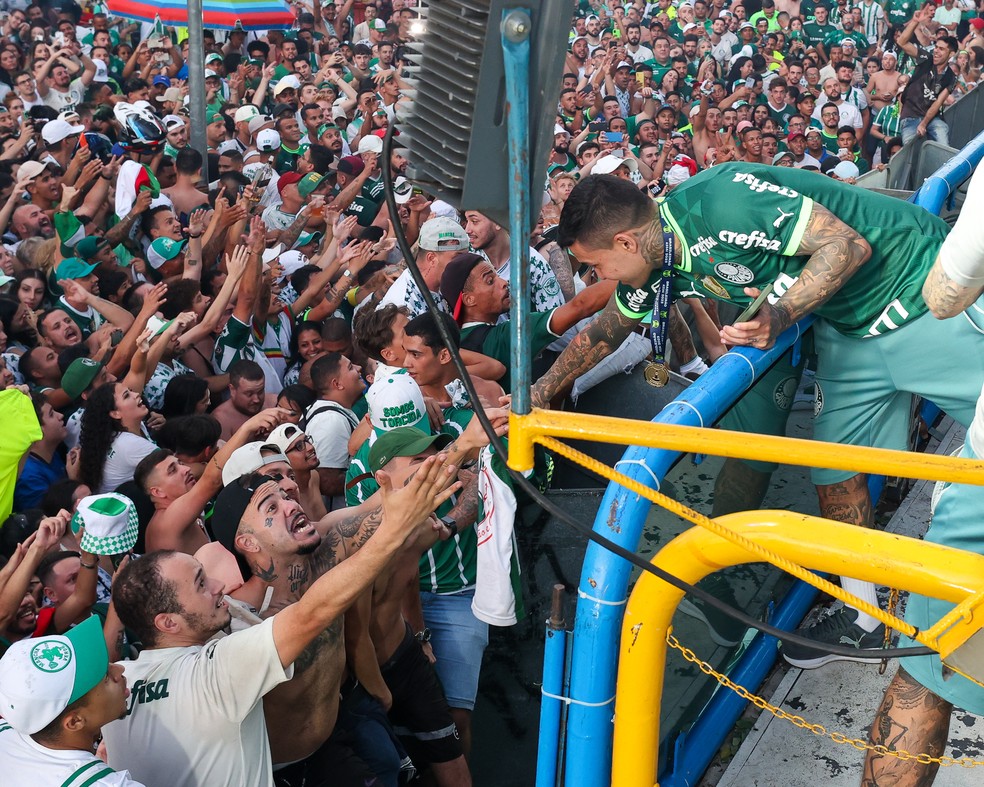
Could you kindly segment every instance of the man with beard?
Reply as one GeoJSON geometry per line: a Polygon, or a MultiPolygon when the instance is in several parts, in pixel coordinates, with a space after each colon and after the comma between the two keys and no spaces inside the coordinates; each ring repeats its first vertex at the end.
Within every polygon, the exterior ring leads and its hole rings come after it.
{"type": "MultiPolygon", "coordinates": [[[[297,557],[279,566],[273,557],[258,565],[258,582],[277,583],[264,622],[217,640],[209,640],[232,620],[220,581],[208,578],[197,559],[180,553],[158,552],[129,563],[118,575],[112,600],[121,622],[145,644],[139,658],[124,665],[135,687],[126,719],[108,725],[104,732],[111,767],[127,767],[137,778],[156,779],[165,772],[171,785],[244,784],[266,787],[273,784],[271,744],[278,754],[291,748],[299,759],[319,750],[333,725],[344,662],[344,645],[341,633],[342,615],[397,553],[433,527],[429,515],[454,489],[444,490],[455,469],[436,457],[427,461],[411,482],[395,492],[384,476],[380,509],[373,515],[350,521],[322,537],[296,503],[283,497],[276,483],[263,476],[248,476],[229,486],[221,495],[222,513],[215,514],[222,541],[255,556],[263,544],[297,557]],[[264,715],[263,696],[296,676],[301,690],[280,708],[288,712],[288,721],[264,715]],[[342,561],[343,540],[359,551],[342,561]],[[298,714],[302,702],[320,714],[316,718],[305,710],[298,714]]],[[[327,779],[337,775],[319,762],[305,774],[327,779]]]]}
{"type": "Polygon", "coordinates": [[[222,447],[207,464],[201,477],[196,481],[189,467],[178,460],[171,450],[157,449],[142,459],[134,472],[134,480],[153,503],[155,511],[147,526],[145,534],[145,552],[167,549],[192,554],[209,542],[203,518],[203,509],[222,488],[222,471],[233,452],[257,434],[267,434],[286,413],[275,409],[261,412],[248,420],[222,447]]]}
{"type": "Polygon", "coordinates": [[[577,168],[577,164],[573,156],[570,155],[569,148],[571,137],[570,133],[562,125],[555,125],[554,134],[554,146],[548,160],[548,171],[551,171],[558,166],[566,172],[570,172],[577,168]]]}
{"type": "MultiPolygon", "coordinates": [[[[32,238],[43,238],[47,239],[55,237],[55,228],[47,214],[36,205],[32,203],[14,209],[14,213],[10,218],[10,227],[17,238],[17,242],[7,247],[15,251],[22,241],[32,238]]],[[[22,164],[21,169],[28,165],[22,164]]]]}
{"type": "Polygon", "coordinates": [[[222,440],[228,440],[250,420],[266,409],[276,406],[276,395],[272,393],[265,393],[266,378],[262,367],[253,360],[240,359],[229,366],[229,388],[230,398],[215,409],[212,413],[222,426],[222,440]]]}
{"type": "Polygon", "coordinates": [[[624,47],[627,53],[635,64],[654,59],[654,55],[653,50],[640,44],[641,35],[641,26],[637,23],[628,23],[625,28],[627,42],[624,47]]]}
{"type": "Polygon", "coordinates": [[[125,716],[127,689],[122,667],[110,663],[99,617],[92,616],[62,636],[52,636],[20,642],[11,647],[0,661],[0,711],[4,719],[0,724],[0,756],[4,763],[4,774],[9,783],[43,785],[91,785],[98,787],[142,787],[126,773],[116,773],[93,754],[101,737],[102,726],[125,716]]]}

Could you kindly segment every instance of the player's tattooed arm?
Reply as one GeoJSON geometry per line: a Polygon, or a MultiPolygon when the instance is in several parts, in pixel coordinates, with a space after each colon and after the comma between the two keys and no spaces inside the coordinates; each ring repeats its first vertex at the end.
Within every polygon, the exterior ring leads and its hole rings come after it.
{"type": "Polygon", "coordinates": [[[982,292],[981,288],[964,286],[953,281],[944,270],[939,257],[938,257],[930,271],[924,284],[922,291],[923,298],[933,315],[940,319],[956,316],[964,311],[979,298],[982,292]]]}
{"type": "Polygon", "coordinates": [[[554,396],[570,387],[578,377],[591,369],[620,346],[639,321],[623,314],[616,303],[614,294],[605,307],[586,328],[579,332],[550,368],[531,389],[531,400],[534,407],[545,407],[554,396]]]}
{"type": "Polygon", "coordinates": [[[772,340],[789,326],[826,303],[871,256],[871,247],[863,237],[820,204],[815,204],[797,253],[810,256],[798,279],[768,311],[772,325],[772,340]]]}

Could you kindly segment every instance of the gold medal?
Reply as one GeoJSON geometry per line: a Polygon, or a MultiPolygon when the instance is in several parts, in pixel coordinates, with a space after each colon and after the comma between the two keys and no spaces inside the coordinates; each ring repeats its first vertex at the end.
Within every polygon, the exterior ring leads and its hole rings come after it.
{"type": "Polygon", "coordinates": [[[644,376],[647,383],[651,386],[659,388],[666,386],[670,378],[669,372],[665,364],[649,361],[644,369],[644,376]]]}
{"type": "Polygon", "coordinates": [[[700,279],[700,283],[710,292],[715,296],[719,298],[730,299],[731,297],[725,288],[713,277],[709,275],[706,275],[700,279]]]}

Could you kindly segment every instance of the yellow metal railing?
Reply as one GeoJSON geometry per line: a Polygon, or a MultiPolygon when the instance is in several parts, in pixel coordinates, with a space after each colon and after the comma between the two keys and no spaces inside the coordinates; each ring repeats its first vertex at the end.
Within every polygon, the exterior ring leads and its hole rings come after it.
{"type": "MultiPolygon", "coordinates": [[[[960,604],[984,590],[984,557],[906,537],[784,511],[758,511],[727,515],[717,521],[753,542],[812,569],[899,588],[960,604]]],[[[667,647],[666,637],[672,617],[684,592],[643,571],[628,601],[623,620],[615,711],[612,782],[620,787],[653,787],[658,769],[659,717],[667,647]]],[[[652,563],[693,584],[721,568],[758,560],[758,556],[698,526],[676,537],[654,557],[652,563]]]]}
{"type": "MultiPolygon", "coordinates": [[[[984,557],[946,547],[823,519],[781,511],[746,512],[710,520],[554,439],[579,439],[876,474],[984,485],[984,462],[964,458],[826,443],[799,439],[536,409],[528,415],[510,415],[509,466],[518,471],[532,468],[534,443],[541,444],[699,525],[676,538],[656,555],[652,562],[692,584],[723,567],[764,559],[887,622],[947,657],[979,633],[984,595],[984,557]],[[954,602],[956,607],[928,630],[917,632],[909,625],[837,589],[802,566],[818,571],[849,576],[954,602]]],[[[644,571],[628,602],[624,618],[617,686],[612,784],[653,786],[658,763],[659,713],[669,625],[683,592],[644,571]]]]}

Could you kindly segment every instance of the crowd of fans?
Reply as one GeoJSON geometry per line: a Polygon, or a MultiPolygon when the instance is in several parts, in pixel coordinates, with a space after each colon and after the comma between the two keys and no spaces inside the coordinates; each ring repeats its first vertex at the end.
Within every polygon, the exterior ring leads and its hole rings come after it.
{"type": "MultiPolygon", "coordinates": [[[[439,785],[468,785],[471,720],[489,625],[509,625],[523,612],[511,570],[509,533],[517,497],[473,414],[481,406],[505,434],[509,365],[509,231],[486,216],[430,198],[404,177],[413,161],[396,136],[390,162],[400,224],[439,312],[429,310],[402,257],[383,198],[382,137],[413,102],[408,45],[425,23],[407,0],[297,5],[293,30],[205,32],[206,156],[190,146],[187,33],[109,16],[98,7],[7,6],[0,28],[0,553],[0,765],[16,784],[402,784],[425,772],[439,785]],[[471,401],[438,331],[441,322],[455,338],[481,399],[471,401]]],[[[631,180],[655,199],[705,168],[733,160],[802,168],[852,182],[917,135],[947,142],[944,109],[977,84],[984,61],[984,24],[971,0],[821,3],[813,0],[696,0],[619,3],[587,0],[578,6],[570,34],[540,217],[528,251],[536,374],[608,300],[615,282],[594,282],[552,238],[565,200],[580,177],[607,172],[631,180]]],[[[697,342],[675,309],[670,316],[675,368],[694,378],[723,353],[716,310],[691,301],[697,342]]],[[[649,331],[639,331],[567,393],[573,398],[606,377],[633,368],[650,353],[649,331]]],[[[533,479],[549,484],[550,458],[542,455],[533,479]]]]}

